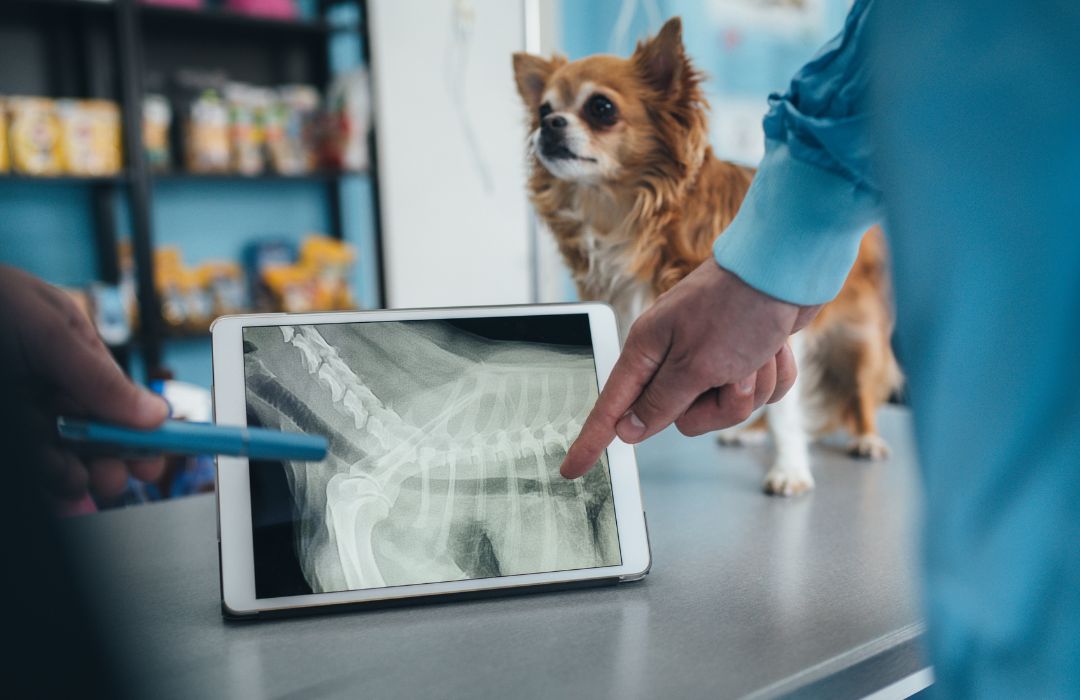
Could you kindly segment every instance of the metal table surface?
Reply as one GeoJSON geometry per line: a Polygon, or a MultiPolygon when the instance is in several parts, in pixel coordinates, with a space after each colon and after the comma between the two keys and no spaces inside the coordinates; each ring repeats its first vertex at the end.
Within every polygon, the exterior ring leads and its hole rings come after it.
{"type": "Polygon", "coordinates": [[[882,431],[893,447],[893,458],[881,464],[848,459],[835,445],[814,447],[817,491],[797,499],[768,498],[759,490],[769,448],[720,448],[710,436],[689,439],[669,430],[638,449],[654,559],[652,573],[642,582],[603,588],[246,623],[228,623],[220,617],[214,498],[203,496],[87,516],[69,521],[68,534],[93,563],[92,586],[101,593],[107,624],[122,642],[124,653],[153,697],[529,698],[534,697],[859,697],[922,669],[921,626],[916,594],[914,540],[918,487],[908,415],[889,406],[881,412],[882,431]]]}

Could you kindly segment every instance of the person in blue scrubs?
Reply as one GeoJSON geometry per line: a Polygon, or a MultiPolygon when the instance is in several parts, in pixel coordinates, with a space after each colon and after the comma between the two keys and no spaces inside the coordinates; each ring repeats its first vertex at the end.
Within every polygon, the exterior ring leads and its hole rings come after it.
{"type": "Polygon", "coordinates": [[[631,329],[623,354],[562,469],[571,478],[587,470],[614,436],[635,444],[673,423],[690,435],[738,423],[760,402],[785,388],[782,345],[838,292],[856,255],[859,238],[871,223],[883,223],[892,248],[898,319],[898,347],[907,375],[926,493],[923,532],[924,594],[936,691],[943,697],[1080,697],[1080,108],[1080,4],[1058,0],[997,1],[856,0],[842,32],[796,75],[785,95],[772,95],[764,126],[767,153],[737,218],[715,243],[714,256],[656,303],[631,329]]]}

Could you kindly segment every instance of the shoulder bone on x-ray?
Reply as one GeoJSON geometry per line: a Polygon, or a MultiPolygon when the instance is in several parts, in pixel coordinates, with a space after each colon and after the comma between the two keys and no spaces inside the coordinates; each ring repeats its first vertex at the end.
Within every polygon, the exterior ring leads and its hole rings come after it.
{"type": "Polygon", "coordinates": [[[294,542],[305,577],[316,592],[614,565],[620,562],[607,464],[572,483],[558,476],[558,465],[596,398],[596,377],[591,353],[571,347],[483,339],[441,321],[251,328],[244,337],[252,343],[246,364],[249,408],[264,425],[322,433],[330,439],[330,457],[322,464],[286,464],[286,473],[299,516],[294,542]]]}

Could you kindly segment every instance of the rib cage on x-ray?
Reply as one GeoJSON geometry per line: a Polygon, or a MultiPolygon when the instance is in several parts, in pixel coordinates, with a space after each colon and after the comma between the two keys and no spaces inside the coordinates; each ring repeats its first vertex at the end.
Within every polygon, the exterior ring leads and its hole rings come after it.
{"type": "Polygon", "coordinates": [[[285,472],[295,504],[294,545],[304,576],[314,592],[323,592],[614,565],[621,563],[607,461],[580,480],[566,482],[558,474],[558,466],[597,396],[596,375],[590,351],[576,347],[485,339],[438,320],[247,328],[245,332],[247,407],[263,425],[327,435],[331,451],[324,463],[285,463],[285,472]]]}

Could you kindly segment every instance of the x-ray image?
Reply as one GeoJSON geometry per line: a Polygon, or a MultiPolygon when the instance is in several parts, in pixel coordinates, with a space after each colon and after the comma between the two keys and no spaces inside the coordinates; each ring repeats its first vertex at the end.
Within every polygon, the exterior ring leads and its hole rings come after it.
{"type": "Polygon", "coordinates": [[[246,394],[250,424],[327,435],[331,453],[322,463],[250,463],[257,596],[261,598],[617,565],[621,562],[607,459],[581,480],[565,481],[557,468],[598,396],[587,315],[558,316],[252,327],[244,330],[246,394]]]}

